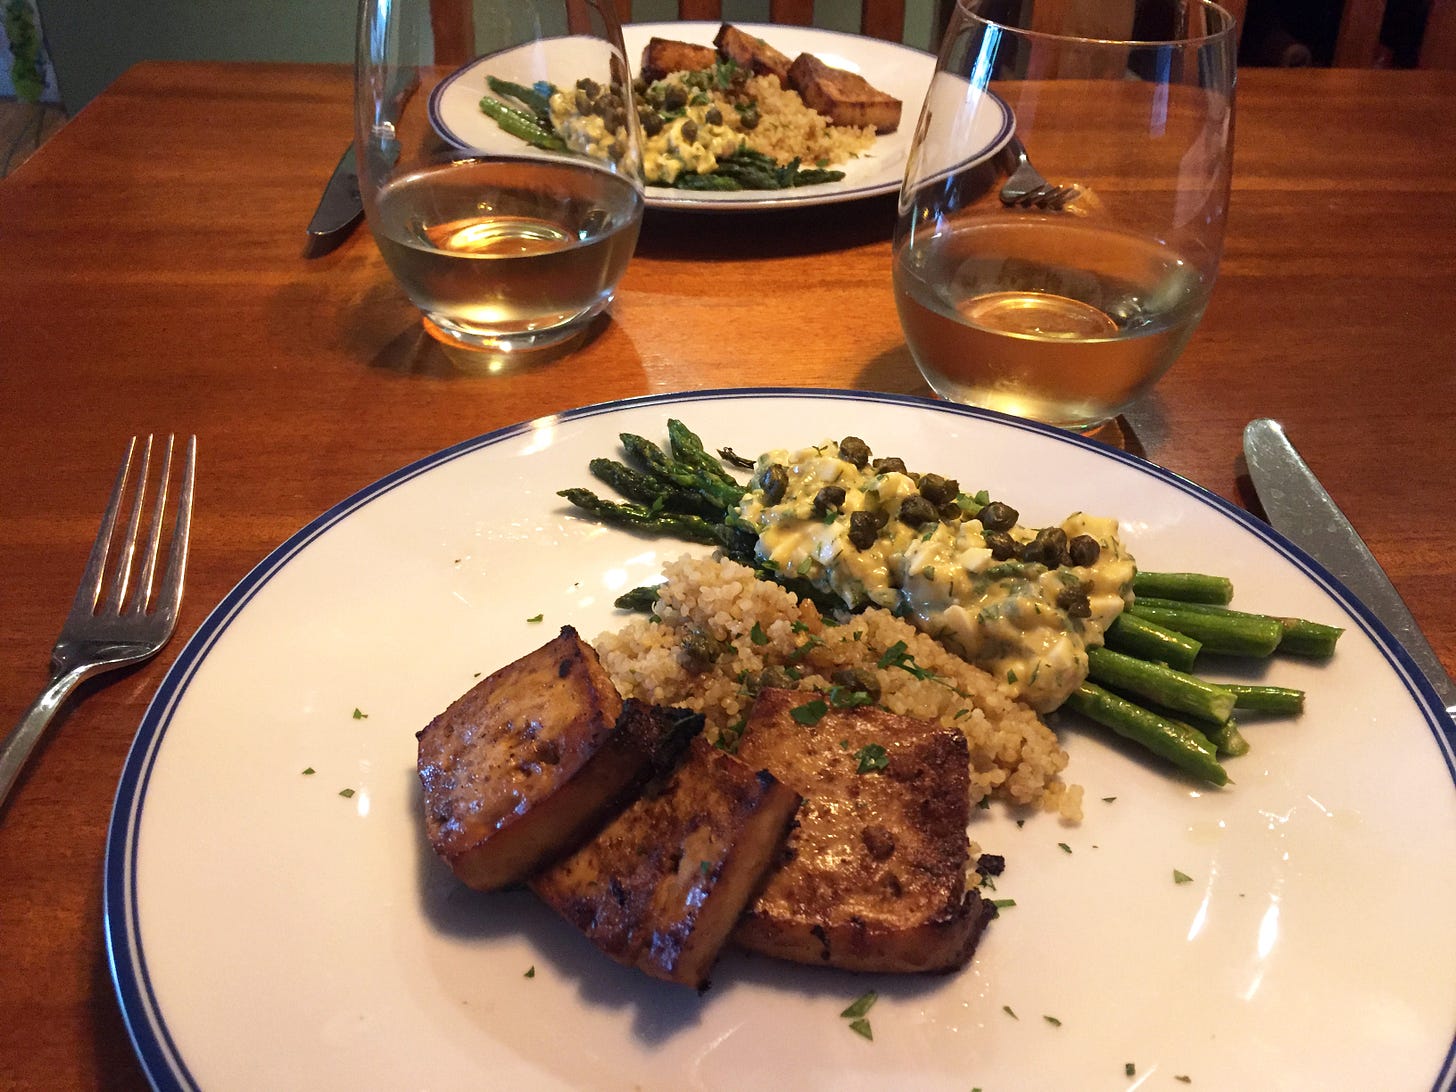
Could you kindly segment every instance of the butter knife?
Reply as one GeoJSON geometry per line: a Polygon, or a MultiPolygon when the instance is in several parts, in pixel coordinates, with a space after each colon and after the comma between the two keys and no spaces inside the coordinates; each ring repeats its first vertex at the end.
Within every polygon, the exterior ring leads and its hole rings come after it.
{"type": "Polygon", "coordinates": [[[1376,615],[1399,641],[1445,705],[1447,713],[1456,719],[1456,687],[1404,602],[1370,550],[1290,442],[1278,421],[1257,418],[1245,427],[1243,445],[1250,477],[1271,525],[1321,563],[1376,615]]]}
{"type": "Polygon", "coordinates": [[[324,191],[318,206],[308,226],[309,256],[318,256],[331,250],[344,240],[363,216],[363,209],[357,175],[354,145],[351,143],[339,161],[324,191]]]}

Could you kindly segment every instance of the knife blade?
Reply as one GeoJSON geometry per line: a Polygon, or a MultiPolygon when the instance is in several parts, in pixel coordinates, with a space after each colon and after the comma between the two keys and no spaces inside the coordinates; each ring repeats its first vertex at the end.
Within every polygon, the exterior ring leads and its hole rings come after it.
{"type": "Polygon", "coordinates": [[[1446,712],[1456,719],[1456,687],[1395,587],[1359,535],[1296,450],[1278,421],[1257,418],[1245,427],[1243,446],[1250,477],[1271,525],[1321,563],[1374,613],[1400,642],[1446,706],[1446,712]]]}
{"type": "Polygon", "coordinates": [[[345,239],[364,215],[357,174],[354,145],[351,143],[339,161],[323,193],[317,208],[307,228],[310,256],[316,256],[331,250],[345,239]]]}

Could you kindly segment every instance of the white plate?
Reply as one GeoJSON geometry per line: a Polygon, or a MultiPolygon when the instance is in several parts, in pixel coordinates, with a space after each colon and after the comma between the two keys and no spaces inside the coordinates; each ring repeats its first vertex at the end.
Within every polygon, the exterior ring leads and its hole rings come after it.
{"type": "MultiPolygon", "coordinates": [[[[808,51],[833,66],[860,73],[876,87],[903,101],[901,123],[895,132],[879,136],[867,153],[840,166],[846,176],[837,182],[782,191],[701,192],[647,187],[646,203],[651,207],[720,211],[821,205],[896,192],[901,184],[913,133],[935,69],[935,56],[897,43],[813,28],[737,24],[792,57],[808,51]]],[[[521,142],[507,135],[478,108],[488,74],[529,84],[548,75],[539,54],[518,50],[479,59],[446,78],[433,92],[428,106],[433,125],[446,140],[463,149],[482,151],[520,150],[521,142]]],[[[1012,134],[1010,111],[995,96],[986,95],[953,159],[967,165],[995,153],[1012,134]]],[[[655,36],[710,46],[721,23],[629,24],[622,29],[630,67],[635,73],[648,40],[655,36]]],[[[568,62],[555,70],[557,82],[573,69],[568,62]]],[[[561,39],[562,49],[572,49],[573,39],[561,39]]]]}
{"type": "Polygon", "coordinates": [[[942,403],[856,392],[748,390],[667,395],[580,410],[503,429],[405,467],[324,514],[277,549],[218,606],[182,651],[146,714],[120,783],[105,865],[106,926],[119,997],[145,1069],[158,1087],[246,1088],[942,1089],[1062,1089],[1199,1088],[1427,1090],[1452,1086],[1456,989],[1456,763],[1436,699],[1389,637],[1333,579],[1268,528],[1197,487],[1128,455],[1064,433],[942,403]],[[727,954],[703,997],[615,965],[527,895],[467,892],[425,846],[413,734],[473,682],[573,623],[588,638],[621,622],[610,603],[621,590],[652,580],[683,546],[603,528],[572,516],[555,490],[589,482],[587,459],[613,451],[622,430],[662,438],[668,416],[684,419],[711,445],[751,452],[854,432],[875,448],[1012,501],[1031,522],[1051,522],[1078,508],[1117,514],[1142,565],[1228,573],[1241,603],[1349,627],[1329,665],[1281,658],[1260,677],[1309,690],[1308,711],[1296,721],[1245,724],[1253,751],[1228,765],[1236,785],[1213,792],[1166,773],[1088,727],[1063,725],[1071,779],[1087,787],[1086,821],[1075,827],[1038,815],[1020,826],[998,806],[976,814],[973,837],[1008,860],[995,896],[1017,902],[993,922],[970,968],[948,977],[859,976],[727,954]],[[849,1031],[839,1011],[867,988],[879,990],[871,1043],[849,1031]]]}

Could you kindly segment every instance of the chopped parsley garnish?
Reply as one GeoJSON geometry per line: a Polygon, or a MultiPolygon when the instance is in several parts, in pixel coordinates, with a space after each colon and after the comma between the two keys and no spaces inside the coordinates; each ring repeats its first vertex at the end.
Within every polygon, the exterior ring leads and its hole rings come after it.
{"type": "Polygon", "coordinates": [[[1102,798],[1102,801],[1109,804],[1115,801],[1118,798],[1115,796],[1107,796],[1102,798]]]}
{"type": "Polygon", "coordinates": [[[770,639],[764,631],[759,623],[755,621],[749,633],[750,639],[753,644],[760,646],[768,644],[770,639]]]}
{"type": "Polygon", "coordinates": [[[699,870],[704,877],[708,877],[711,873],[712,865],[710,861],[705,859],[699,861],[699,870]]]}
{"type": "Polygon", "coordinates": [[[867,1019],[861,1018],[852,1021],[848,1026],[851,1030],[868,1040],[873,1041],[873,1036],[871,1026],[867,1019]]]}
{"type": "Polygon", "coordinates": [[[882,770],[888,767],[888,753],[882,745],[871,743],[864,746],[853,755],[857,761],[857,773],[864,774],[882,770]]]}
{"type": "Polygon", "coordinates": [[[1045,1021],[1053,1026],[1058,1027],[1062,1026],[1062,1021],[1054,1016],[1050,1015],[1044,1015],[1043,1018],[1045,1021]]]}
{"type": "Polygon", "coordinates": [[[1192,1084],[1191,1076],[1179,1074],[1174,1076],[1174,1079],[1185,1084],[1192,1084]]]}
{"type": "Polygon", "coordinates": [[[790,664],[797,663],[805,657],[815,648],[825,644],[822,639],[811,634],[803,644],[796,647],[786,658],[786,662],[790,664]]]}
{"type": "Polygon", "coordinates": [[[790,712],[791,717],[796,723],[806,726],[813,726],[818,724],[828,711],[828,704],[820,699],[814,699],[804,704],[793,708],[790,712]]]}
{"type": "Polygon", "coordinates": [[[800,620],[795,620],[790,627],[792,632],[797,633],[801,633],[808,632],[809,628],[808,624],[800,620]]]}
{"type": "Polygon", "coordinates": [[[1072,849],[1067,843],[1063,842],[1059,842],[1058,845],[1065,853],[1070,854],[1072,853],[1072,849]]]}
{"type": "Polygon", "coordinates": [[[1176,884],[1183,884],[1192,882],[1192,877],[1174,868],[1173,873],[1173,879],[1176,884]]]}
{"type": "Polygon", "coordinates": [[[524,973],[523,977],[528,978],[534,978],[536,973],[534,965],[531,965],[524,973]]]}
{"type": "Polygon", "coordinates": [[[352,718],[357,720],[364,719],[368,719],[368,714],[363,713],[358,707],[355,707],[352,713],[352,718]]]}
{"type": "Polygon", "coordinates": [[[877,991],[868,991],[857,998],[840,1013],[841,1017],[849,1019],[859,1018],[865,1015],[878,999],[877,991]]]}
{"type": "Polygon", "coordinates": [[[341,790],[338,795],[345,798],[352,798],[355,794],[355,790],[352,788],[346,788],[341,790]]]}
{"type": "Polygon", "coordinates": [[[746,716],[721,730],[715,743],[716,748],[729,753],[736,753],[742,735],[746,727],[746,716]]]}
{"type": "Polygon", "coordinates": [[[1003,1005],[1001,1010],[1014,1019],[1019,1020],[1019,1017],[1009,1005],[1003,1005]]]}
{"type": "Polygon", "coordinates": [[[314,768],[310,766],[306,768],[301,773],[306,776],[312,775],[316,772],[314,768]]]}
{"type": "Polygon", "coordinates": [[[1124,1067],[1124,1071],[1126,1076],[1130,1077],[1134,1076],[1136,1072],[1135,1065],[1133,1062],[1127,1062],[1124,1067]]]}
{"type": "Polygon", "coordinates": [[[992,905],[998,909],[1010,908],[1016,906],[1016,900],[1009,898],[993,900],[992,905]]]}
{"type": "Polygon", "coordinates": [[[831,686],[828,693],[830,703],[834,708],[845,709],[874,704],[868,692],[861,690],[855,690],[850,687],[836,684],[831,686]]]}
{"type": "Polygon", "coordinates": [[[540,623],[544,617],[544,613],[539,613],[525,620],[529,623],[540,623]]]}

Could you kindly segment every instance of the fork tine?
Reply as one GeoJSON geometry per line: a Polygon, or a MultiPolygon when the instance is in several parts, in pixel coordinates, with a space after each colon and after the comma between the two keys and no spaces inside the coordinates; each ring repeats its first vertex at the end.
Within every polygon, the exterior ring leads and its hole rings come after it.
{"type": "Polygon", "coordinates": [[[135,435],[129,441],[124,459],[118,471],[113,491],[105,511],[84,572],[73,601],[72,613],[76,615],[93,613],[100,593],[102,579],[118,514],[130,473],[137,442],[135,435]]]}
{"type": "Polygon", "coordinates": [[[162,466],[159,474],[158,491],[154,504],[141,571],[136,580],[125,613],[145,613],[151,594],[169,488],[174,442],[174,436],[168,435],[163,453],[162,466]]]}
{"type": "Polygon", "coordinates": [[[190,524],[193,504],[197,441],[195,434],[188,439],[181,486],[178,495],[176,512],[166,571],[157,598],[156,613],[165,617],[170,627],[175,621],[175,616],[181,600],[190,539],[190,524]]]}
{"type": "Polygon", "coordinates": [[[112,571],[113,579],[102,608],[103,612],[119,613],[129,584],[137,537],[148,481],[153,437],[149,434],[142,450],[142,459],[127,525],[112,571]]]}

